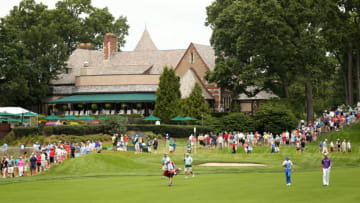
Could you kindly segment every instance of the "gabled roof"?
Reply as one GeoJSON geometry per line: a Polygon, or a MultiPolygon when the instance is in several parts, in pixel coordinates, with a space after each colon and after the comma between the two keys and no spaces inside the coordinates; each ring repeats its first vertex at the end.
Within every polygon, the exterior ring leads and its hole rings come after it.
{"type": "MultiPolygon", "coordinates": [[[[254,100],[267,100],[275,98],[280,98],[271,91],[263,90],[262,90],[253,97],[249,97],[244,93],[239,94],[236,100],[254,100]]],[[[246,87],[246,91],[251,91],[255,90],[256,87],[255,86],[251,86],[247,88],[246,87]]]]}
{"type": "Polygon", "coordinates": [[[147,28],[145,28],[145,29],[134,51],[156,51],[157,49],[155,45],[150,36],[149,31],[148,33],[147,28]]]}
{"type": "Polygon", "coordinates": [[[194,69],[193,68],[189,68],[184,75],[180,80],[181,85],[180,88],[182,98],[188,97],[190,94],[192,90],[195,85],[195,83],[199,83],[202,89],[202,93],[206,100],[207,99],[214,99],[213,97],[204,86],[198,75],[196,73],[194,69]]]}
{"type": "Polygon", "coordinates": [[[203,59],[206,64],[210,70],[211,71],[213,71],[215,68],[215,62],[216,56],[215,58],[215,53],[214,48],[208,45],[204,45],[192,43],[202,59],[203,59]]]}

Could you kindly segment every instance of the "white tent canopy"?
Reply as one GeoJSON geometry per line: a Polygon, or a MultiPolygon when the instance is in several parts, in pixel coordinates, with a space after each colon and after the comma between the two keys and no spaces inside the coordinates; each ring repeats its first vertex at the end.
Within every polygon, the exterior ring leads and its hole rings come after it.
{"type": "Polygon", "coordinates": [[[32,112],[28,110],[20,107],[0,107],[0,113],[5,112],[13,114],[19,114],[23,113],[32,112]]]}

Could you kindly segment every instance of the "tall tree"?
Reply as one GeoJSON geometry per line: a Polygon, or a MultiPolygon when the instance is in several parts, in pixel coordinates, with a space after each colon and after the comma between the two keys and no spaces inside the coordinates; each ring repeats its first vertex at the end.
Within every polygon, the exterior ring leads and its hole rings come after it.
{"type": "Polygon", "coordinates": [[[47,95],[50,89],[49,85],[50,81],[57,78],[58,74],[62,73],[66,64],[67,58],[80,42],[92,42],[96,47],[100,47],[100,35],[107,32],[115,32],[120,40],[119,47],[123,46],[125,41],[123,37],[127,35],[129,27],[126,22],[126,18],[121,17],[117,20],[108,12],[107,8],[101,9],[96,8],[91,5],[91,0],[66,0],[57,2],[55,9],[48,9],[45,5],[36,3],[34,0],[24,0],[12,9],[8,15],[0,19],[0,94],[8,96],[0,99],[0,105],[17,105],[27,107],[41,102],[47,95]]]}
{"type": "Polygon", "coordinates": [[[177,116],[180,112],[180,101],[181,97],[180,86],[180,82],[179,77],[177,77],[173,68],[169,67],[165,67],[162,74],[161,73],[160,79],[159,86],[156,93],[156,97],[155,108],[153,114],[156,116],[161,118],[164,123],[169,122],[171,118],[177,116]]]}
{"type": "Polygon", "coordinates": [[[187,98],[183,99],[184,100],[182,106],[182,112],[183,116],[189,116],[198,119],[205,115],[205,116],[209,114],[210,112],[209,105],[202,94],[202,89],[199,83],[195,83],[195,84],[190,94],[187,98]]]}
{"type": "Polygon", "coordinates": [[[327,16],[327,11],[335,5],[329,0],[314,1],[316,0],[302,1],[296,0],[292,1],[280,0],[262,1],[250,0],[228,1],[225,5],[218,0],[207,8],[208,19],[207,23],[213,30],[211,42],[214,47],[217,58],[215,71],[208,76],[209,80],[216,83],[221,87],[231,90],[237,94],[243,92],[250,96],[256,95],[261,90],[267,88],[267,84],[277,78],[286,85],[288,75],[294,74],[305,87],[307,120],[312,122],[314,113],[313,106],[313,85],[314,75],[320,75],[324,73],[323,69],[327,63],[325,44],[321,31],[321,26],[327,16]],[[251,92],[246,91],[249,86],[256,86],[255,91],[251,92]]]}

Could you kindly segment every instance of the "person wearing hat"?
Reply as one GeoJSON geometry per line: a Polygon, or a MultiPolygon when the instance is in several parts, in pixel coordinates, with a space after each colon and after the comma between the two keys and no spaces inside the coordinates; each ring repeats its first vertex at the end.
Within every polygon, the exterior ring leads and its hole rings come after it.
{"type": "Polygon", "coordinates": [[[189,178],[188,177],[188,176],[189,171],[192,175],[193,178],[194,176],[192,169],[192,164],[193,160],[189,153],[186,153],[185,160],[184,158],[185,164],[185,170],[184,168],[185,175],[185,179],[189,178]]]}
{"type": "Polygon", "coordinates": [[[322,161],[323,180],[323,186],[328,186],[329,184],[330,174],[330,170],[332,166],[332,161],[329,157],[328,159],[328,154],[326,153],[324,153],[324,159],[322,161]]]}
{"type": "Polygon", "coordinates": [[[164,155],[162,159],[162,164],[163,176],[166,177],[167,175],[167,162],[168,162],[172,161],[170,159],[170,157],[168,157],[167,153],[164,153],[164,155]]]}
{"type": "Polygon", "coordinates": [[[291,174],[291,171],[293,171],[293,164],[291,160],[290,160],[288,156],[284,157],[287,159],[283,162],[282,166],[285,168],[286,184],[288,186],[292,185],[291,184],[291,180],[290,178],[291,174]]]}

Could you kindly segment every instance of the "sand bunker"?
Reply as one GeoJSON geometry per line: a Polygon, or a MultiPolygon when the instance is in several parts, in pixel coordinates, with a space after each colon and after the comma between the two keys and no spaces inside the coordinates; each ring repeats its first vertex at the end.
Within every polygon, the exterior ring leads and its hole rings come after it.
{"type": "Polygon", "coordinates": [[[235,167],[239,167],[256,166],[267,166],[263,164],[249,163],[217,163],[213,162],[211,163],[207,163],[199,164],[199,166],[217,166],[222,167],[226,166],[235,167]]]}

